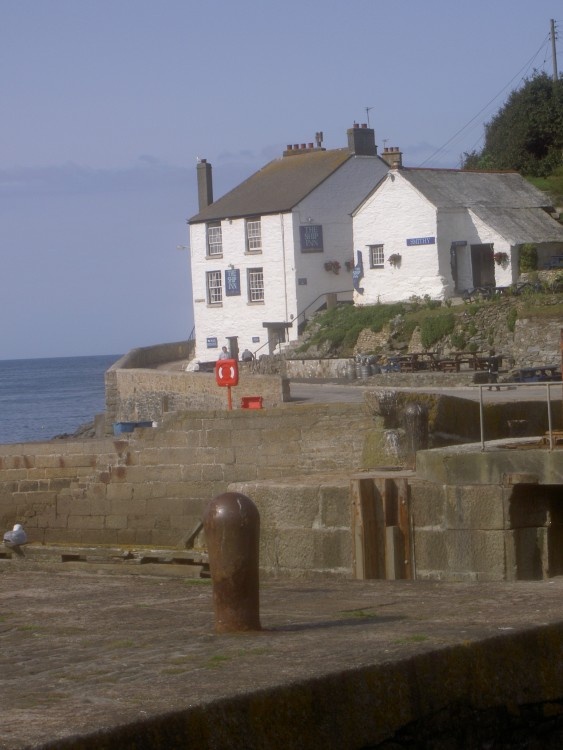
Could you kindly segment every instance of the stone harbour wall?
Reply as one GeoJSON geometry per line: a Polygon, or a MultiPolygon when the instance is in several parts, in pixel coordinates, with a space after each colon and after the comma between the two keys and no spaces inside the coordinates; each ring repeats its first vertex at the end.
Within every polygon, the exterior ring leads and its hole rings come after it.
{"type": "MultiPolygon", "coordinates": [[[[343,474],[364,467],[367,438],[379,427],[360,404],[316,406],[283,406],[275,409],[193,412],[166,415],[162,427],[138,429],[120,439],[69,440],[0,446],[0,522],[6,530],[19,521],[25,526],[31,543],[109,545],[177,546],[199,521],[205,503],[235,482],[277,479],[301,475],[343,474]]],[[[312,535],[321,532],[319,519],[312,526],[306,526],[289,541],[288,555],[297,555],[312,535]]],[[[273,536],[276,514],[263,517],[264,536],[273,536]]],[[[337,562],[325,559],[324,567],[337,566],[337,562]]],[[[297,523],[311,511],[304,507],[297,523]]]]}
{"type": "MultiPolygon", "coordinates": [[[[106,429],[109,433],[114,422],[159,421],[169,412],[203,409],[227,409],[227,388],[218,386],[213,373],[176,371],[149,369],[125,369],[114,365],[105,375],[106,397],[106,429]]],[[[275,407],[289,400],[289,385],[287,380],[278,376],[257,376],[241,368],[239,384],[231,389],[233,405],[239,407],[242,397],[262,396],[264,407],[275,407]]]]}

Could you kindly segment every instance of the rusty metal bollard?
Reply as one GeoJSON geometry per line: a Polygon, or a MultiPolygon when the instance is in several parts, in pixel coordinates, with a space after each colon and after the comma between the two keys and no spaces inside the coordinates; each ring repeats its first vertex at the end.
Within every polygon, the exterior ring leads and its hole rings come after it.
{"type": "Polygon", "coordinates": [[[207,542],[211,575],[213,586],[213,596],[215,616],[215,630],[220,633],[261,630],[259,611],[259,543],[260,519],[258,511],[251,499],[241,493],[227,492],[216,497],[208,503],[203,516],[203,523],[207,542]]]}

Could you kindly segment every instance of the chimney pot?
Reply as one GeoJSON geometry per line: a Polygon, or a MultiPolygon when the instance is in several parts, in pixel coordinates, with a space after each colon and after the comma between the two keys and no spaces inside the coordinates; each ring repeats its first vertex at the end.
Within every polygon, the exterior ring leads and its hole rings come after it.
{"type": "Polygon", "coordinates": [[[308,147],[309,149],[313,149],[314,148],[314,144],[310,142],[309,144],[308,142],[308,147]]]}
{"type": "Polygon", "coordinates": [[[293,148],[297,150],[299,149],[299,144],[294,144],[293,148]]]}
{"type": "Polygon", "coordinates": [[[365,123],[364,122],[361,126],[361,128],[365,129],[366,127],[367,129],[367,124],[365,123]]]}

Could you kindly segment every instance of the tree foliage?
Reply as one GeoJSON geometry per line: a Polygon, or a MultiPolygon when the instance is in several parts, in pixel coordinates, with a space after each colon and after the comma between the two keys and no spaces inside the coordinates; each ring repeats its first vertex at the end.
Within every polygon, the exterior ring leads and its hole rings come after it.
{"type": "Polygon", "coordinates": [[[528,176],[545,177],[563,165],[563,80],[554,81],[544,73],[535,73],[521,88],[512,92],[505,104],[485,127],[485,141],[483,151],[464,154],[464,169],[512,169],[528,176]]]}

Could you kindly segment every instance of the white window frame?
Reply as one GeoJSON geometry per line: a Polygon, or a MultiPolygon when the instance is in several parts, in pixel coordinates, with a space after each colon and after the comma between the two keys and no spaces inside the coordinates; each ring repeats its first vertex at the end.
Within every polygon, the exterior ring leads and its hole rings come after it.
{"type": "Polygon", "coordinates": [[[245,223],[246,245],[246,249],[247,253],[262,253],[261,222],[261,218],[247,219],[245,223]]]}
{"type": "Polygon", "coordinates": [[[214,222],[206,225],[207,247],[207,256],[212,257],[223,256],[222,235],[222,228],[220,222],[214,222]]]}
{"type": "Polygon", "coordinates": [[[377,269],[384,268],[385,263],[384,252],[384,244],[379,244],[375,245],[368,245],[369,253],[369,260],[371,269],[377,269]]]}
{"type": "Polygon", "coordinates": [[[247,273],[248,301],[250,304],[263,303],[265,298],[264,277],[263,268],[248,268],[247,273]]]}
{"type": "Polygon", "coordinates": [[[207,303],[209,305],[215,306],[222,305],[223,298],[222,271],[208,271],[206,274],[206,281],[207,303]]]}

